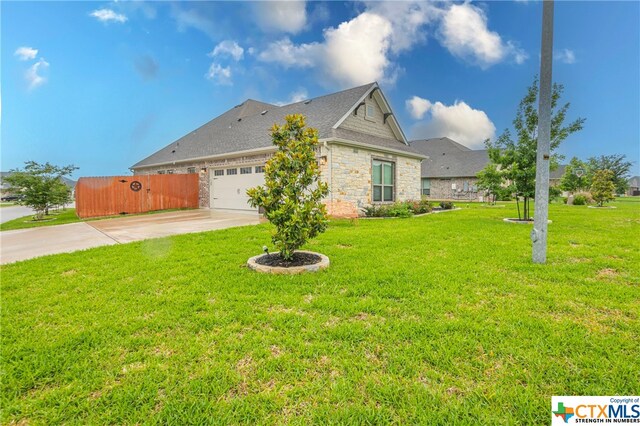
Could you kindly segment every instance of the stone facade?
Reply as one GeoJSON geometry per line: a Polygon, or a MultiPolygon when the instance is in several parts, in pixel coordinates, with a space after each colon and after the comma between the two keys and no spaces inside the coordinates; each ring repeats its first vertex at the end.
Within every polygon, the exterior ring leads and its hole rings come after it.
{"type": "Polygon", "coordinates": [[[323,147],[321,154],[321,171],[323,178],[329,185],[330,193],[327,199],[328,209],[332,215],[351,216],[361,213],[361,209],[372,204],[372,161],[376,159],[393,162],[395,166],[395,188],[394,201],[416,200],[420,198],[420,160],[401,156],[382,153],[377,151],[338,144],[329,144],[328,148],[323,147]]]}
{"type": "Polygon", "coordinates": [[[458,177],[454,178],[430,178],[430,194],[427,198],[441,200],[455,200],[478,201],[483,201],[486,196],[485,191],[477,189],[477,183],[478,179],[475,177],[458,177]],[[455,189],[453,189],[452,185],[455,185],[455,189]]]}

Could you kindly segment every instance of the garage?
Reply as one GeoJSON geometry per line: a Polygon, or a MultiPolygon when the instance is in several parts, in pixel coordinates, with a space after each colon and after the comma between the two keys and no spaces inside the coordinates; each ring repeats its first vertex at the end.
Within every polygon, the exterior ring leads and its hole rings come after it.
{"type": "Polygon", "coordinates": [[[253,165],[251,166],[231,167],[214,169],[211,173],[211,197],[210,204],[211,208],[221,210],[231,210],[250,213],[255,212],[259,210],[250,206],[248,202],[249,198],[246,194],[247,189],[264,184],[264,165],[253,165]]]}

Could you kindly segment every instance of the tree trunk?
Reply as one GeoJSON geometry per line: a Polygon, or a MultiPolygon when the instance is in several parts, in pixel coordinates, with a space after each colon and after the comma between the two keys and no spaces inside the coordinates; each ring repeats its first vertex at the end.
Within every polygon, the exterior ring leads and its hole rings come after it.
{"type": "Polygon", "coordinates": [[[520,208],[519,203],[519,197],[520,196],[516,195],[516,201],[518,213],[518,219],[521,220],[520,208]]]}

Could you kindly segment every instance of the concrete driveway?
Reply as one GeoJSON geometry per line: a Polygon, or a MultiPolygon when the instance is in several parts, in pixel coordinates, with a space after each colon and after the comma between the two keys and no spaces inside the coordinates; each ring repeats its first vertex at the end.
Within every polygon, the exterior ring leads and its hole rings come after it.
{"type": "Polygon", "coordinates": [[[0,232],[0,263],[4,264],[46,255],[80,250],[99,246],[130,242],[173,235],[207,231],[255,224],[259,223],[259,216],[253,215],[212,211],[207,209],[201,209],[116,218],[54,226],[0,232]]]}

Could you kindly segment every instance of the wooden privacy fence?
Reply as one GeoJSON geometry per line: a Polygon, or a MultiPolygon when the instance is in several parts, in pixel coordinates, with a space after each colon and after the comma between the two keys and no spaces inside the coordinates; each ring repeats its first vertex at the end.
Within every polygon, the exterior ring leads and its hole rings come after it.
{"type": "Polygon", "coordinates": [[[81,218],[137,213],[158,210],[185,208],[198,208],[199,185],[197,174],[168,174],[166,175],[144,175],[97,177],[83,177],[78,180],[75,190],[76,206],[76,213],[81,218]]]}

